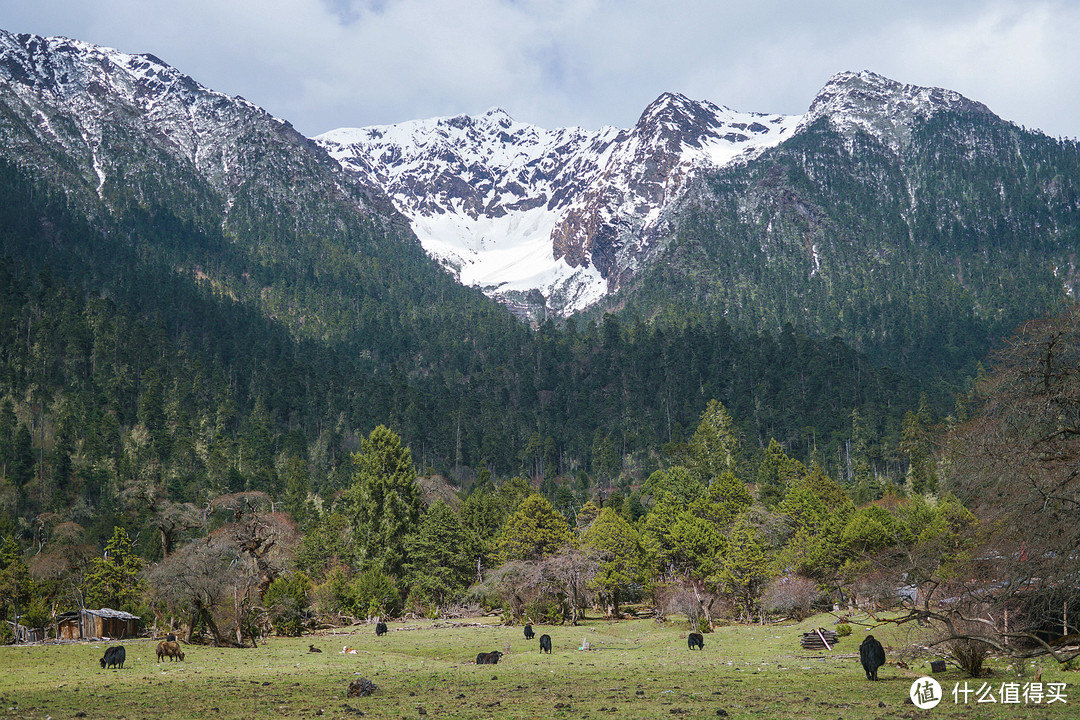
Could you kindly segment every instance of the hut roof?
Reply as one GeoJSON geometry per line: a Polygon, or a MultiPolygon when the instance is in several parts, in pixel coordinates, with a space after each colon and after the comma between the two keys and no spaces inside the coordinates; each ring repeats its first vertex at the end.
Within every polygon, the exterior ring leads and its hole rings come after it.
{"type": "Polygon", "coordinates": [[[85,609],[86,613],[102,617],[113,618],[125,620],[138,620],[139,616],[133,615],[124,611],[120,611],[107,608],[103,608],[96,610],[85,609]]]}

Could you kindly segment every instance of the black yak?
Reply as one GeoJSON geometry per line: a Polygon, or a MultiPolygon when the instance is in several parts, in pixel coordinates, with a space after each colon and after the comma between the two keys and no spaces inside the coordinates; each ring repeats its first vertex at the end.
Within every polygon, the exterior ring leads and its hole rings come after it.
{"type": "Polygon", "coordinates": [[[476,664],[497,664],[503,655],[503,653],[499,651],[493,651],[491,652],[478,654],[476,660],[476,664]]]}
{"type": "Polygon", "coordinates": [[[527,623],[524,627],[524,636],[526,640],[532,640],[535,636],[532,625],[527,623]]]}
{"type": "Polygon", "coordinates": [[[382,636],[388,632],[387,625],[383,622],[377,622],[375,631],[377,636],[382,636]]]}
{"type": "Polygon", "coordinates": [[[692,650],[696,647],[698,649],[703,650],[703,644],[704,642],[703,635],[699,633],[690,633],[688,636],[688,649],[692,650]]]}
{"type": "Polygon", "coordinates": [[[540,652],[542,653],[547,652],[545,653],[551,654],[552,650],[552,643],[550,635],[546,634],[542,634],[539,640],[540,646],[540,652]]]}
{"type": "Polygon", "coordinates": [[[878,681],[878,668],[885,664],[886,660],[884,650],[880,642],[875,639],[872,635],[867,635],[860,646],[859,650],[861,664],[865,671],[867,680],[878,681]]]}
{"type": "Polygon", "coordinates": [[[126,649],[122,646],[114,646],[108,648],[105,652],[104,657],[100,660],[100,664],[103,669],[110,667],[122,669],[126,658],[126,649]]]}

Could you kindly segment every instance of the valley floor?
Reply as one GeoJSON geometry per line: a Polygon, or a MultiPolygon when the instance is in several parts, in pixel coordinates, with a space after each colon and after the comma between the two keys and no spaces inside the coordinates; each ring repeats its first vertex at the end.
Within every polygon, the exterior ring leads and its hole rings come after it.
{"type": "Polygon", "coordinates": [[[110,642],[0,648],[0,718],[269,718],[608,718],[715,717],[789,720],[851,718],[1075,718],[1080,706],[1079,675],[1044,662],[1041,686],[1057,683],[1057,702],[1023,702],[1000,703],[1005,685],[1031,686],[1033,671],[1020,678],[1000,661],[988,662],[993,676],[972,680],[953,668],[935,676],[945,696],[935,709],[921,711],[907,700],[913,681],[929,674],[930,657],[914,652],[923,641],[917,628],[879,627],[870,631],[885,644],[888,661],[877,683],[866,681],[858,660],[858,644],[868,631],[859,625],[831,651],[802,651],[799,636],[815,627],[833,628],[834,618],[823,614],[799,624],[723,627],[706,636],[703,651],[687,650],[685,622],[590,621],[576,627],[535,625],[536,636],[551,635],[553,654],[540,655],[538,640],[526,641],[521,628],[483,624],[491,619],[455,623],[432,621],[391,622],[386,636],[376,638],[373,625],[299,638],[272,638],[255,650],[186,646],[185,662],[156,662],[154,640],[124,641],[128,658],[122,670],[102,670],[98,662],[110,642]],[[370,697],[346,698],[347,685],[360,677],[373,681],[378,689],[370,697]],[[475,654],[495,650],[507,653],[497,665],[475,665],[475,654]],[[977,702],[976,690],[991,688],[997,703],[977,702]],[[341,654],[345,645],[357,650],[356,654],[341,654]],[[586,639],[593,650],[579,650],[586,639]]]}

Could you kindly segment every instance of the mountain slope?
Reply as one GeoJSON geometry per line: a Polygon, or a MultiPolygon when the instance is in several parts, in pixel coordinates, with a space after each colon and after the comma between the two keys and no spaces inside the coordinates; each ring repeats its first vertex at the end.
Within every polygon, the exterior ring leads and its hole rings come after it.
{"type": "Polygon", "coordinates": [[[287,124],[244,100],[211,91],[151,55],[132,55],[72,40],[0,33],[0,133],[5,157],[58,192],[100,227],[123,234],[133,222],[145,230],[133,241],[146,254],[212,291],[250,303],[289,327],[296,337],[355,344],[373,351],[380,332],[368,332],[364,325],[387,323],[364,310],[364,298],[379,299],[382,313],[426,316],[425,323],[441,320],[430,298],[444,298],[480,314],[495,312],[476,292],[463,289],[426,257],[407,225],[380,190],[348,177],[326,153],[287,124]],[[177,244],[169,233],[145,232],[146,223],[190,223],[202,240],[177,244]],[[321,279],[317,292],[301,278],[321,279]]]}
{"type": "Polygon", "coordinates": [[[937,372],[971,371],[993,343],[1020,322],[1077,297],[1075,254],[1080,233],[1080,147],[1003,122],[983,107],[954,95],[939,101],[934,90],[912,89],[866,73],[840,76],[828,86],[792,139],[745,165],[707,173],[670,208],[671,227],[662,255],[609,302],[648,315],[691,306],[761,330],[792,323],[809,331],[836,335],[899,367],[925,372],[930,362],[937,372]],[[905,107],[907,112],[884,113],[882,108],[905,107]]]}
{"type": "Polygon", "coordinates": [[[757,154],[788,136],[799,118],[740,113],[667,92],[650,105],[630,131],[607,128],[592,132],[577,128],[548,131],[513,120],[499,108],[478,117],[460,116],[369,128],[336,130],[315,139],[355,177],[383,188],[409,220],[427,251],[451,269],[465,285],[477,285],[524,315],[569,314],[595,304],[646,259],[660,212],[698,167],[720,165],[757,154]]]}
{"type": "Polygon", "coordinates": [[[531,317],[580,313],[587,319],[624,308],[645,317],[703,311],[773,333],[790,323],[815,333],[835,334],[901,367],[917,369],[930,355],[948,374],[971,368],[996,338],[1024,319],[1076,296],[1077,145],[1024,130],[997,117],[986,106],[944,89],[906,85],[869,72],[843,72],[830,79],[803,116],[745,115],[671,93],[657,98],[631,130],[543,130],[513,121],[501,111],[332,133],[315,138],[354,176],[385,189],[416,230],[425,248],[468,283],[531,317]]]}

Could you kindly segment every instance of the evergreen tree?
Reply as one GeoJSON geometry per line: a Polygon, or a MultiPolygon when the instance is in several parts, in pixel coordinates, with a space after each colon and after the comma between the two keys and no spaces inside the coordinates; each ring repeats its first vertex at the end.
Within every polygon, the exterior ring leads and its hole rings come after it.
{"type": "Polygon", "coordinates": [[[126,530],[117,526],[105,547],[103,556],[94,560],[86,577],[86,605],[91,608],[111,608],[130,612],[137,611],[144,602],[146,585],[141,576],[145,563],[134,551],[130,538],[126,530]]]}
{"type": "Polygon", "coordinates": [[[405,536],[416,528],[421,512],[421,493],[409,448],[403,445],[398,435],[383,425],[379,425],[367,437],[362,439],[360,451],[354,455],[355,472],[352,486],[345,492],[344,503],[356,546],[357,560],[364,569],[373,568],[397,578],[401,578],[406,560],[405,536]]]}
{"type": "Polygon", "coordinates": [[[539,560],[555,554],[572,543],[573,537],[565,520],[554,508],[549,501],[538,494],[533,494],[523,501],[516,512],[510,516],[497,542],[500,557],[503,561],[518,560],[539,560]]]}
{"type": "Polygon", "coordinates": [[[406,578],[412,590],[441,607],[453,599],[467,587],[472,576],[475,554],[465,530],[456,514],[441,498],[426,511],[416,531],[409,535],[405,544],[409,561],[405,564],[406,578]]]}
{"type": "Polygon", "coordinates": [[[34,594],[34,584],[18,543],[8,535],[0,546],[0,623],[4,623],[9,617],[13,621],[27,611],[28,604],[34,594]]]}
{"type": "Polygon", "coordinates": [[[774,507],[782,501],[793,482],[806,473],[805,467],[800,463],[787,455],[781,445],[775,439],[771,439],[764,452],[764,456],[759,464],[756,475],[756,482],[759,501],[767,507],[774,507]]]}
{"type": "Polygon", "coordinates": [[[742,612],[745,619],[750,620],[757,609],[759,598],[769,580],[775,576],[775,570],[767,546],[755,527],[741,519],[736,524],[729,537],[729,551],[724,557],[717,576],[718,583],[723,587],[724,591],[731,595],[742,612]]]}
{"type": "Polygon", "coordinates": [[[714,399],[709,401],[707,408],[702,414],[698,426],[690,440],[688,448],[688,465],[704,485],[709,485],[724,472],[736,472],[740,458],[740,440],[732,418],[723,404],[714,399]]]}
{"type": "Polygon", "coordinates": [[[613,508],[606,506],[584,532],[581,538],[582,549],[593,550],[599,557],[599,568],[591,583],[610,603],[609,614],[618,619],[620,601],[630,588],[641,583],[644,578],[643,554],[638,534],[634,527],[613,508]]]}

